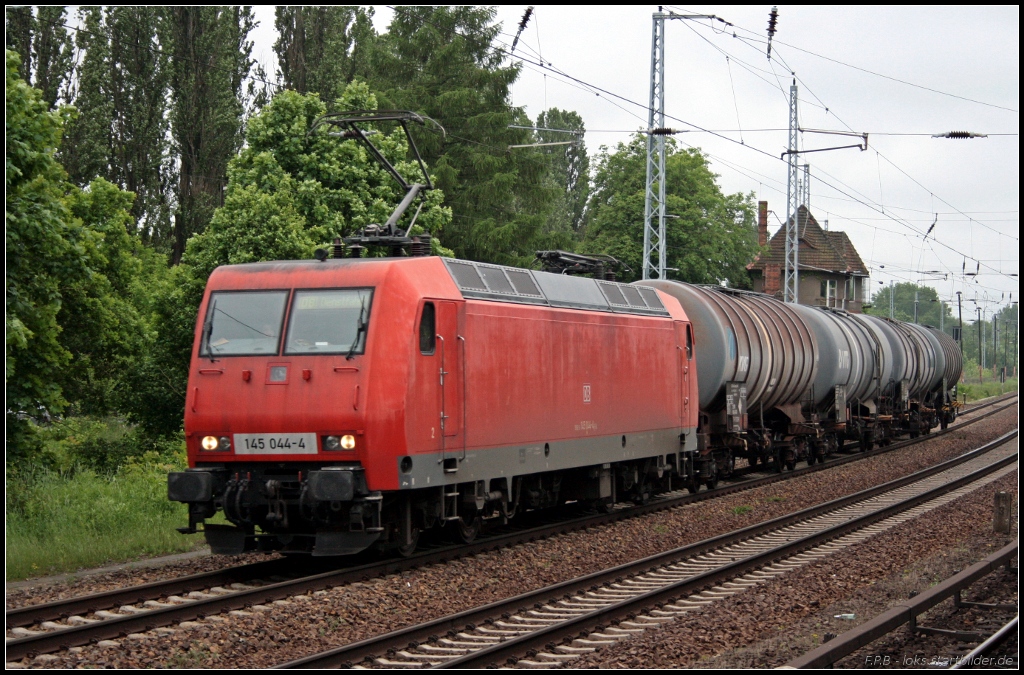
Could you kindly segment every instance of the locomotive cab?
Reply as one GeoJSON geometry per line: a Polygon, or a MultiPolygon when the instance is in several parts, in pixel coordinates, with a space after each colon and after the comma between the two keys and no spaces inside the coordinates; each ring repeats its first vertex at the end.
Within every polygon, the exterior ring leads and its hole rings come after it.
{"type": "MultiPolygon", "coordinates": [[[[423,261],[411,260],[400,266],[386,260],[331,260],[264,263],[218,268],[211,277],[197,322],[185,415],[189,470],[169,475],[169,499],[189,504],[189,532],[201,524],[212,549],[222,554],[260,547],[310,550],[329,556],[363,550],[381,537],[385,490],[397,488],[400,458],[409,456],[404,428],[408,382],[414,381],[420,342],[455,343],[454,305],[460,299],[452,287],[431,288],[429,273],[423,278],[423,261]],[[430,312],[441,311],[425,325],[422,320],[423,294],[435,295],[430,312]],[[229,524],[203,523],[221,510],[229,524]],[[417,331],[430,333],[420,341],[417,331]]],[[[438,445],[446,432],[434,430],[438,445]]],[[[423,386],[417,394],[432,398],[423,386]]]]}

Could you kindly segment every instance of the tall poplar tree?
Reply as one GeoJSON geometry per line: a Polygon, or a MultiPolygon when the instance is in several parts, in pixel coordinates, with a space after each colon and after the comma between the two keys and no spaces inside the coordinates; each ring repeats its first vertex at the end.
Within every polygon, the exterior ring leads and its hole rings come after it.
{"type": "Polygon", "coordinates": [[[275,11],[275,25],[280,36],[274,45],[279,65],[278,77],[286,87],[302,94],[316,92],[329,107],[339,98],[345,86],[358,76],[368,78],[370,52],[376,35],[372,25],[373,9],[352,6],[297,7],[278,6],[275,11]]]}
{"type": "Polygon", "coordinates": [[[581,117],[575,112],[552,108],[538,115],[536,135],[538,143],[573,143],[569,145],[555,145],[542,148],[547,160],[550,182],[558,188],[555,203],[548,220],[547,229],[552,232],[565,232],[578,233],[582,227],[586,204],[589,193],[589,159],[584,139],[585,126],[581,117]]]}
{"type": "Polygon", "coordinates": [[[384,91],[382,107],[407,109],[426,114],[441,124],[448,134],[419,132],[416,142],[453,211],[453,223],[446,229],[445,242],[458,256],[476,260],[522,265],[531,261],[555,193],[544,182],[548,168],[543,155],[534,148],[508,148],[534,142],[531,131],[513,128],[509,125],[530,126],[532,121],[510,103],[510,88],[519,75],[519,66],[504,64],[505,55],[491,46],[501,27],[494,23],[495,9],[471,7],[399,7],[387,33],[380,37],[374,55],[374,86],[384,91]]]}
{"type": "Polygon", "coordinates": [[[106,20],[110,41],[110,74],[108,83],[113,114],[112,118],[109,180],[125,190],[135,193],[136,198],[132,208],[136,228],[144,240],[166,250],[171,235],[169,205],[173,166],[168,138],[168,92],[170,73],[169,57],[165,51],[155,47],[163,19],[161,10],[153,7],[109,7],[106,20]]]}
{"type": "Polygon", "coordinates": [[[42,92],[42,100],[52,108],[58,99],[67,95],[66,88],[70,81],[73,69],[73,58],[74,44],[66,27],[67,15],[64,7],[54,6],[40,6],[34,10],[31,6],[7,7],[6,14],[6,47],[18,53],[20,58],[20,71],[26,82],[42,92]]]}
{"type": "Polygon", "coordinates": [[[245,108],[245,81],[254,65],[251,56],[252,42],[247,38],[255,23],[250,7],[174,7],[165,10],[167,18],[161,43],[171,55],[171,130],[178,162],[176,200],[171,247],[172,264],[180,262],[186,243],[191,236],[204,230],[217,206],[222,203],[228,161],[236,155],[241,146],[245,108]]]}

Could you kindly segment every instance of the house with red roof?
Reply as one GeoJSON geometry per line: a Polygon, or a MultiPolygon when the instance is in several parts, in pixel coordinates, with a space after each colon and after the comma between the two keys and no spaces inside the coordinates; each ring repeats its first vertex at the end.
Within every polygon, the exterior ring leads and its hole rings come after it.
{"type": "MultiPolygon", "coordinates": [[[[869,274],[867,268],[845,232],[824,230],[805,206],[800,205],[796,218],[799,244],[798,261],[798,304],[831,307],[859,313],[867,299],[869,274]]],[[[767,202],[759,202],[759,243],[768,250],[759,255],[747,267],[751,277],[753,290],[771,295],[781,300],[785,265],[785,227],[780,228],[769,241],[767,223],[767,202]]]]}

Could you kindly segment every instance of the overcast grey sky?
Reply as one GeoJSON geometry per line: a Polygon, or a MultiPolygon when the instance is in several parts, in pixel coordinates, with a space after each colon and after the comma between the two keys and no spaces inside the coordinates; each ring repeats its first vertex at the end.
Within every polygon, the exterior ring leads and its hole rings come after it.
{"type": "MultiPolygon", "coordinates": [[[[955,304],[957,290],[989,311],[1019,296],[1019,263],[1019,7],[781,7],[770,62],[766,59],[764,42],[770,5],[758,6],[664,6],[677,13],[714,14],[735,25],[706,21],[669,21],[666,27],[666,111],[669,126],[688,131],[675,137],[706,152],[725,192],[752,192],[776,213],[769,225],[773,233],[785,218],[786,164],[779,158],[787,143],[788,94],[794,71],[798,79],[800,127],[811,129],[869,132],[869,150],[849,149],[805,155],[811,167],[811,209],[818,221],[848,233],[871,272],[875,290],[892,280],[929,284],[955,304]],[[988,138],[964,140],[934,139],[930,135],[954,130],[991,134],[988,138]],[[719,136],[694,129],[721,130],[719,136]]],[[[537,6],[516,50],[523,69],[512,99],[533,118],[549,106],[578,111],[588,128],[586,143],[592,154],[628,139],[631,132],[647,126],[653,5],[621,7],[537,6]]],[[[273,8],[258,8],[254,53],[273,74],[273,8]]],[[[505,25],[500,40],[510,45],[526,5],[499,6],[497,19],[505,25]]],[[[802,134],[802,149],[849,144],[847,138],[802,134]]],[[[375,7],[377,29],[385,30],[393,10],[375,7]]],[[[974,314],[976,305],[965,301],[965,318],[974,314]]]]}

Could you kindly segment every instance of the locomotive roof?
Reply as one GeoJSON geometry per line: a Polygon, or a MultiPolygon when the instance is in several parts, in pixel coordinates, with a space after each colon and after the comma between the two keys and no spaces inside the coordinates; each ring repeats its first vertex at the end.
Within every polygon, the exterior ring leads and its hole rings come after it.
{"type": "Polygon", "coordinates": [[[445,265],[464,297],[486,300],[546,305],[558,307],[662,316],[670,315],[653,288],[594,279],[452,259],[444,259],[445,265]]]}
{"type": "MultiPolygon", "coordinates": [[[[653,288],[574,276],[446,258],[433,258],[441,261],[464,298],[539,305],[562,308],[567,308],[669,317],[670,314],[653,288]]],[[[292,273],[336,269],[353,266],[383,267],[415,260],[421,263],[428,258],[411,258],[333,259],[324,262],[305,260],[259,262],[228,266],[218,269],[240,273],[265,273],[269,272],[292,273]]]]}

